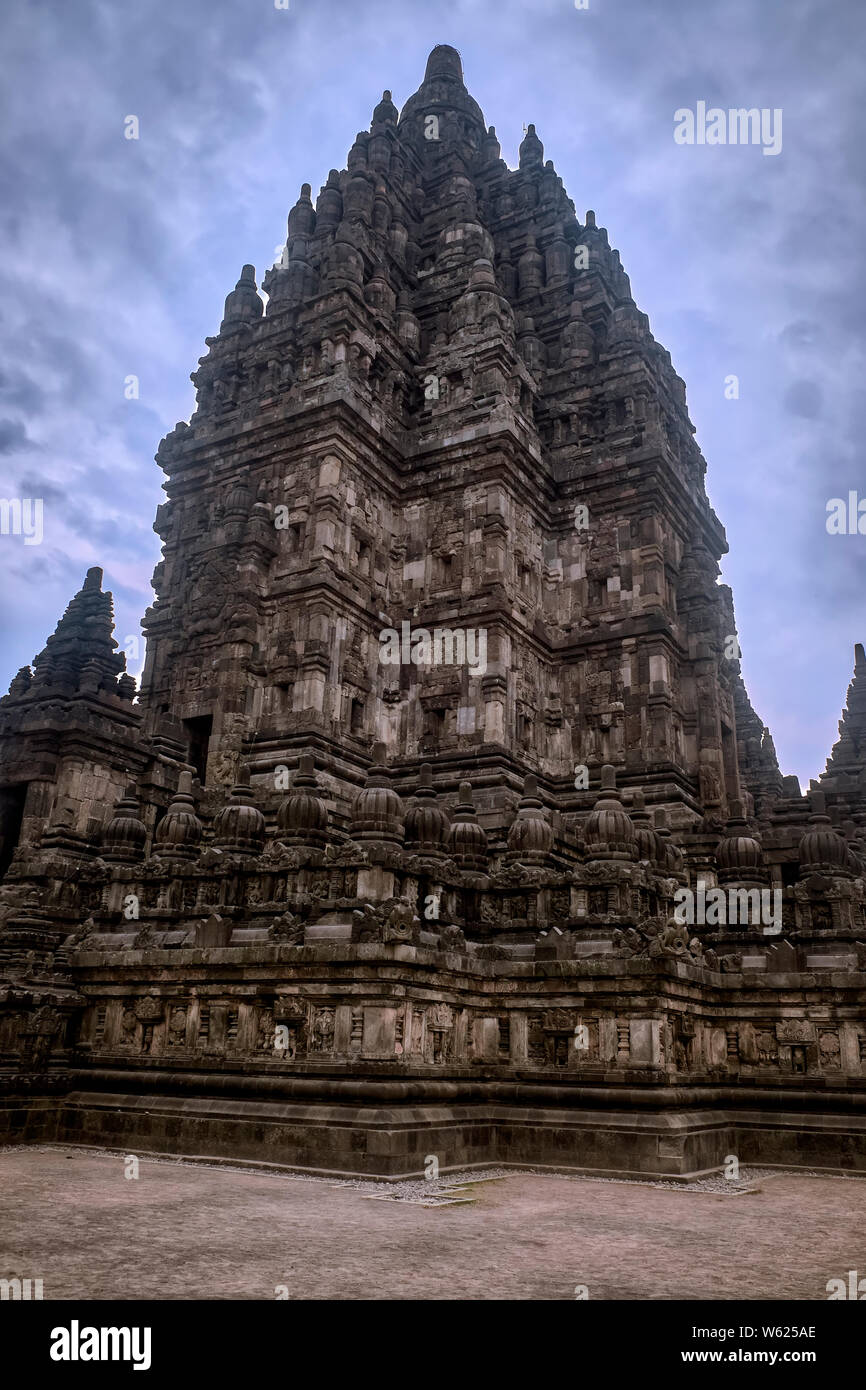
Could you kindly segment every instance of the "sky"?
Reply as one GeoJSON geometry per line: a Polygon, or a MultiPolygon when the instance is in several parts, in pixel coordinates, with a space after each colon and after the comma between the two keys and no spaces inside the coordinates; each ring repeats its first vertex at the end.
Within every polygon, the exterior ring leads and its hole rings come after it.
{"type": "Polygon", "coordinates": [[[285,239],[286,217],[304,181],[317,190],[347,152],[386,87],[399,107],[420,86],[429,49],[444,42],[460,50],[466,82],[514,168],[524,125],[533,122],[581,218],[592,207],[620,254],[636,301],[686,384],[689,409],[708,465],[706,489],[729,537],[722,578],[733,587],[743,672],[753,705],[774,736],[782,772],[817,778],[834,741],[858,641],[866,641],[866,535],[827,533],[827,502],[855,491],[866,504],[864,291],[866,16],[864,0],[591,0],[579,11],[572,0],[288,0],[288,10],[269,0],[2,0],[0,36],[0,498],[43,499],[43,540],[0,533],[0,688],[41,649],[90,566],[100,565],[115,599],[116,635],[134,675],[141,667],[140,625],[161,548],[151,528],[164,477],[152,458],[161,437],[195,408],[190,378],[245,262],[262,275],[285,239]],[[675,112],[705,106],[782,110],[782,149],[769,156],[757,145],[677,144],[675,112]],[[138,117],[139,139],[124,138],[130,114],[138,117]],[[128,377],[138,377],[138,397],[129,399],[128,377]]]}

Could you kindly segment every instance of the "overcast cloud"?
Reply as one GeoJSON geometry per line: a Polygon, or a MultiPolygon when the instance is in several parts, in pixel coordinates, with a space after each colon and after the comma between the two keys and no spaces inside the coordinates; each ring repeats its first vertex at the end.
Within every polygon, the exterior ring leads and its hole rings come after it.
{"type": "Polygon", "coordinates": [[[773,732],[783,771],[816,777],[833,743],[857,642],[866,640],[866,536],[828,536],[826,502],[855,488],[864,499],[864,121],[866,9],[861,0],[731,0],[712,6],[691,0],[590,0],[587,12],[567,0],[456,0],[446,3],[291,0],[288,12],[268,0],[4,1],[0,23],[0,228],[0,496],[43,497],[45,536],[40,547],[0,535],[0,678],[3,686],[43,645],[89,565],[100,564],[115,596],[118,642],[138,634],[160,545],[151,528],[163,477],[152,457],[160,437],[195,407],[190,377],[245,261],[263,273],[285,235],[285,218],[304,180],[317,192],[331,166],[340,168],[386,86],[399,106],[420,85],[429,48],[442,41],[460,49],[467,83],[514,167],[523,124],[533,121],[579,213],[593,207],[622,256],[635,297],[686,383],[690,412],[709,466],[706,484],[731,545],[722,572],[733,588],[746,680],[754,706],[773,732]],[[783,108],[783,148],[776,157],[749,146],[679,146],[673,141],[674,111],[703,101],[723,107],[783,108]],[[127,114],[140,118],[140,140],[123,139],[127,114]],[[124,399],[124,378],[139,377],[140,399],[124,399]],[[739,377],[739,400],[724,399],[728,375],[739,377]]]}

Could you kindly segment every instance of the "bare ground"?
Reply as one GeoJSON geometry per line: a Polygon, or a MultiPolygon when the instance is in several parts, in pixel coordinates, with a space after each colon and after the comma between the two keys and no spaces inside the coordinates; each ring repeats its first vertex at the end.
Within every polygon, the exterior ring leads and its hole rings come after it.
{"type": "Polygon", "coordinates": [[[123,1156],[70,1148],[13,1148],[0,1151],[0,1277],[43,1278],[45,1299],[275,1299],[279,1287],[291,1299],[495,1299],[572,1300],[577,1286],[586,1286],[590,1300],[747,1299],[826,1300],[826,1282],[857,1268],[866,1277],[866,1180],[784,1174],[756,1179],[754,1188],[726,1193],[523,1173],[464,1184],[455,1196],[472,1200],[436,1206],[382,1198],[382,1187],[141,1157],[138,1179],[126,1180],[123,1156]]]}

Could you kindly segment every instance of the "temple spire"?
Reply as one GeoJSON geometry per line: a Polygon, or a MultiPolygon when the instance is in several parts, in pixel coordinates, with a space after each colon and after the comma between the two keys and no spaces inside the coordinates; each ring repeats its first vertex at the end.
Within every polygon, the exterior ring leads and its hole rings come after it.
{"type": "Polygon", "coordinates": [[[113,636],[114,622],[112,594],[101,590],[103,569],[94,567],[87,571],[83,586],[73,598],[42,651],[34,659],[34,674],[29,693],[34,694],[38,687],[59,686],[74,690],[78,688],[96,691],[103,685],[113,686],[116,679],[125,669],[125,655],[115,650],[118,645],[113,636]]]}
{"type": "Polygon", "coordinates": [[[821,780],[833,780],[839,776],[859,776],[866,768],[866,655],[863,644],[857,643],[855,647],[854,673],[847,692],[846,705],[838,726],[839,738],[832,750],[821,780]]]}

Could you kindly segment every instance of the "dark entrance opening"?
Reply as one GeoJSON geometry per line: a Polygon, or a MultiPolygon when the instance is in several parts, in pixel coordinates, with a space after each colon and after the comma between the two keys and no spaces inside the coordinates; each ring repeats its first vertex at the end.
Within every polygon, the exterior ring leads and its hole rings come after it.
{"type": "Polygon", "coordinates": [[[212,731],[213,719],[211,715],[185,719],[183,723],[188,735],[189,747],[188,759],[194,768],[201,784],[205,786],[209,743],[212,731]]]}
{"type": "Polygon", "coordinates": [[[9,867],[19,840],[27,791],[27,784],[20,784],[0,789],[0,879],[4,876],[9,867]]]}

